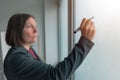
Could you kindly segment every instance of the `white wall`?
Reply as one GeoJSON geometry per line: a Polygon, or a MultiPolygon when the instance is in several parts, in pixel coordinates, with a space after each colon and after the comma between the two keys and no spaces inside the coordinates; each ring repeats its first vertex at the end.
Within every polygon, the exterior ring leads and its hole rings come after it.
{"type": "MultiPolygon", "coordinates": [[[[95,45],[81,66],[76,72],[75,75],[75,80],[120,80],[120,63],[119,65],[120,57],[120,34],[120,13],[120,1],[118,0],[75,0],[75,26],[78,27],[80,22],[81,21],[83,17],[89,18],[93,16],[95,17],[93,20],[95,24],[96,28],[96,35],[94,41],[95,45]]],[[[77,41],[79,37],[79,33],[77,33],[76,36],[76,41],[77,41]]]]}

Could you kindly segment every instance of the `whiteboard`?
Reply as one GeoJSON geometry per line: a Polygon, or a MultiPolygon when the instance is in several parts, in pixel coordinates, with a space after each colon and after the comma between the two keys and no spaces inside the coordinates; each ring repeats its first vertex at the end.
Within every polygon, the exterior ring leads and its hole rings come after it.
{"type": "MultiPolygon", "coordinates": [[[[93,16],[94,16],[94,19],[93,19],[96,29],[96,33],[95,37],[93,41],[95,44],[95,45],[86,58],[81,66],[76,70],[75,75],[75,80],[120,80],[120,43],[120,4],[119,6],[120,2],[119,0],[75,0],[75,21],[74,19],[76,28],[79,26],[81,21],[83,17],[89,18],[93,16]]],[[[75,35],[75,41],[77,42],[79,38],[80,34],[80,32],[75,35]]]]}

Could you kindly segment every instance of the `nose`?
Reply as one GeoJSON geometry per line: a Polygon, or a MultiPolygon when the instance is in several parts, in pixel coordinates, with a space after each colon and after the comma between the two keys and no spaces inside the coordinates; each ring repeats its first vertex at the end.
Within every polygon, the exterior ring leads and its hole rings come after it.
{"type": "Polygon", "coordinates": [[[37,27],[34,27],[33,30],[34,33],[37,33],[37,27]]]}

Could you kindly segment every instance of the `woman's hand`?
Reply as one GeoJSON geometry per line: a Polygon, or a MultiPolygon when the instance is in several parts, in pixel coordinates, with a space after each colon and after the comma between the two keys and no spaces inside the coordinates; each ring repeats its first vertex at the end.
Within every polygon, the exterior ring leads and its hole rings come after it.
{"type": "Polygon", "coordinates": [[[94,22],[93,22],[89,19],[83,18],[83,19],[80,26],[81,34],[83,36],[88,39],[92,41],[94,37],[96,30],[95,29],[94,22]]]}

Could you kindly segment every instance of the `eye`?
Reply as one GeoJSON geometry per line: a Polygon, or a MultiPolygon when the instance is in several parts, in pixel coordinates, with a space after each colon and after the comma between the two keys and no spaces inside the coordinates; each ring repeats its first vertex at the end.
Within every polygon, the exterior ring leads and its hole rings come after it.
{"type": "Polygon", "coordinates": [[[31,25],[25,25],[25,28],[33,28],[33,26],[31,25]]]}
{"type": "Polygon", "coordinates": [[[32,28],[32,25],[28,25],[30,26],[25,26],[28,28],[32,28]]]}

